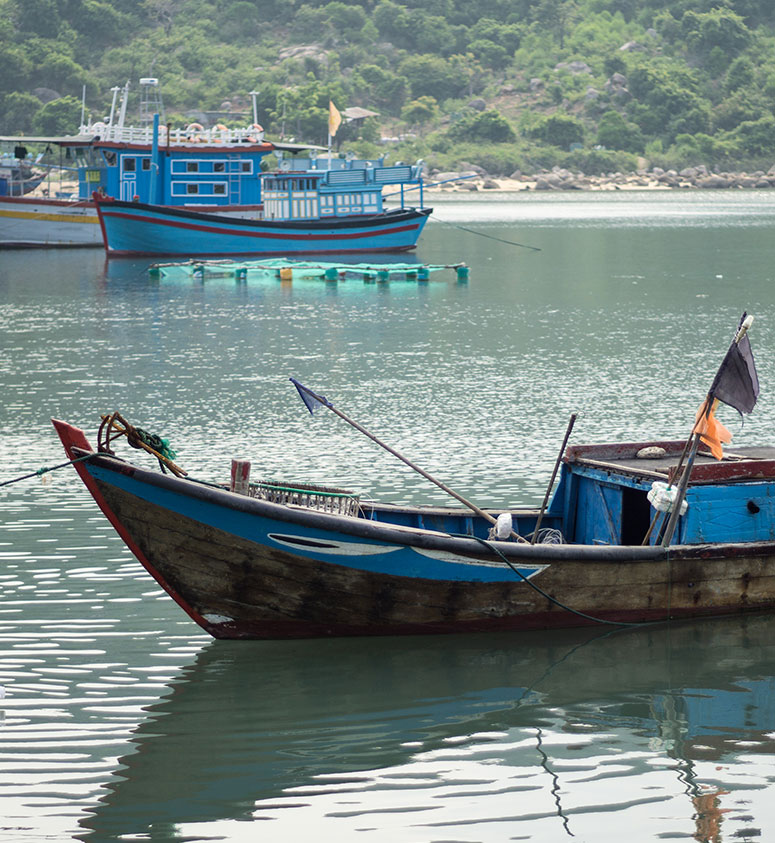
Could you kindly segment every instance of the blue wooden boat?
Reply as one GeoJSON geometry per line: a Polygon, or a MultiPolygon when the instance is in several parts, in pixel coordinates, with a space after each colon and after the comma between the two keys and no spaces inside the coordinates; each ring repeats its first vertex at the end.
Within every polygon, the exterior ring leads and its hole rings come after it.
{"type": "Polygon", "coordinates": [[[118,103],[119,88],[115,88],[109,116],[104,120],[83,124],[76,135],[49,137],[0,136],[0,143],[46,145],[60,150],[60,160],[48,162],[54,170],[72,175],[74,190],[47,194],[20,195],[17,189],[0,190],[0,246],[100,246],[104,241],[92,195],[200,212],[230,219],[313,219],[319,216],[376,215],[382,213],[382,198],[373,185],[360,184],[365,175],[399,186],[400,193],[407,182],[419,190],[418,167],[386,168],[382,158],[360,161],[349,158],[318,159],[319,146],[266,140],[263,128],[257,122],[235,129],[218,123],[207,128],[196,122],[177,128],[160,124],[158,114],[141,126],[126,125],[129,86],[125,85],[118,103]],[[263,159],[272,152],[279,160],[280,173],[295,177],[292,196],[261,168],[263,159]],[[303,172],[307,180],[340,184],[338,191],[321,184],[319,209],[310,196],[294,187],[303,172]]]}
{"type": "Polygon", "coordinates": [[[242,494],[229,485],[191,479],[164,457],[173,474],[138,466],[113,454],[108,436],[94,449],[82,430],[61,421],[54,422],[66,452],[100,508],[144,567],[194,621],[216,638],[275,638],[432,633],[565,627],[601,623],[637,623],[775,609],[775,447],[747,448],[718,461],[703,448],[698,449],[685,496],[689,507],[666,545],[649,526],[657,512],[648,498],[654,483],[670,481],[685,443],[670,441],[570,447],[565,454],[560,479],[548,508],[469,511],[460,507],[390,505],[363,500],[345,491],[286,482],[249,483],[242,494]],[[520,539],[491,537],[495,516],[506,516],[520,539]]]}
{"type": "Polygon", "coordinates": [[[58,159],[53,153],[46,159],[51,170],[72,177],[72,188],[50,184],[44,194],[0,196],[0,246],[101,246],[102,239],[98,216],[91,198],[93,192],[129,200],[135,199],[173,206],[190,207],[228,216],[256,217],[261,211],[261,160],[272,151],[293,155],[309,148],[299,144],[274,144],[265,139],[263,128],[256,123],[233,129],[220,124],[207,128],[194,121],[183,127],[160,125],[158,117],[139,125],[128,125],[126,118],[129,94],[129,82],[122,89],[114,88],[110,114],[103,120],[83,123],[76,134],[58,136],[0,137],[0,141],[22,147],[36,145],[60,151],[58,159]]]}
{"type": "MultiPolygon", "coordinates": [[[[268,218],[254,220],[223,217],[195,211],[136,202],[123,202],[94,195],[107,256],[220,256],[338,254],[408,251],[414,249],[432,208],[400,208],[375,212],[318,215],[318,207],[329,197],[335,202],[344,194],[355,196],[353,188],[343,189],[343,182],[336,182],[336,189],[326,193],[324,187],[330,185],[326,173],[284,177],[287,182],[308,182],[311,186],[302,190],[306,195],[305,200],[296,200],[291,188],[287,204],[292,208],[303,201],[309,204],[315,217],[302,214],[283,217],[280,211],[268,218]]],[[[364,188],[367,184],[381,205],[381,183],[373,181],[373,171],[362,170],[352,172],[369,176],[370,180],[360,183],[364,188]]],[[[378,168],[383,171],[409,168],[378,168]]]]}
{"type": "Polygon", "coordinates": [[[17,197],[23,196],[34,190],[45,178],[47,172],[33,169],[30,163],[12,156],[3,155],[0,159],[0,197],[12,196],[17,197]]]}

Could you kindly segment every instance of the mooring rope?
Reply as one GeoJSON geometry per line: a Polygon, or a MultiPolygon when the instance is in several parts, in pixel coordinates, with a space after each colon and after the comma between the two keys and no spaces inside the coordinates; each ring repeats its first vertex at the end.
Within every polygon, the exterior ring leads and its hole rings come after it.
{"type": "Polygon", "coordinates": [[[473,539],[486,547],[502,559],[520,578],[524,582],[549,601],[560,608],[585,619],[596,623],[621,627],[638,627],[664,621],[627,622],[613,621],[592,616],[568,606],[550,595],[534,583],[527,577],[496,547],[490,542],[477,536],[465,534],[449,534],[462,538],[473,539]]]}
{"type": "Polygon", "coordinates": [[[21,476],[7,481],[0,482],[0,487],[13,484],[17,482],[35,477],[41,476],[49,472],[54,471],[69,466],[87,459],[93,455],[91,452],[82,456],[51,467],[42,467],[33,472],[21,476]]]}
{"type": "Polygon", "coordinates": [[[535,251],[543,251],[540,247],[525,244],[491,235],[462,226],[456,224],[439,218],[434,212],[432,217],[433,221],[443,223],[459,230],[509,245],[511,245],[535,251]]]}

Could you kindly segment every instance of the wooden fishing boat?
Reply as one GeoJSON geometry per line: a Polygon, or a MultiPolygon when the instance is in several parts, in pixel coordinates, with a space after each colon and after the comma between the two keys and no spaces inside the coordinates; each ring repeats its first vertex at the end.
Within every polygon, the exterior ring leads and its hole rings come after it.
{"type": "Polygon", "coordinates": [[[481,509],[409,461],[317,393],[291,378],[310,414],[324,406],[465,505],[468,509],[372,503],[346,491],[284,482],[249,483],[249,466],[233,460],[230,485],[193,481],[174,462],[165,439],[150,436],[115,413],[102,418],[95,452],[82,430],[61,421],[53,421],[67,453],[98,505],[146,569],[195,621],[217,638],[273,638],[424,633],[561,627],[595,623],[638,623],[775,608],[775,447],[752,447],[725,456],[721,445],[732,437],[713,415],[719,401],[750,414],[760,390],[747,332],[754,318],[744,315],[697,416],[688,440],[566,447],[576,416],[571,419],[542,507],[494,512],[481,509]],[[111,444],[121,436],[158,458],[163,474],[133,465],[115,456],[111,444]],[[560,482],[548,502],[561,461],[560,482]]]}
{"type": "Polygon", "coordinates": [[[700,449],[686,491],[687,510],[668,546],[648,527],[656,512],[648,497],[654,482],[668,482],[679,460],[683,441],[570,447],[565,456],[559,484],[546,511],[522,509],[476,513],[457,507],[389,505],[364,501],[344,491],[287,483],[251,484],[243,495],[226,484],[207,483],[140,467],[90,445],[83,431],[62,421],[54,422],[66,451],[100,508],[149,573],[201,627],[217,638],[272,638],[450,632],[578,626],[599,621],[631,623],[775,608],[775,448],[750,448],[720,462],[700,449]],[[522,540],[490,538],[491,521],[506,514],[522,540]],[[660,449],[656,458],[638,458],[645,446],[660,449]],[[542,518],[536,544],[531,539],[542,518]]]}

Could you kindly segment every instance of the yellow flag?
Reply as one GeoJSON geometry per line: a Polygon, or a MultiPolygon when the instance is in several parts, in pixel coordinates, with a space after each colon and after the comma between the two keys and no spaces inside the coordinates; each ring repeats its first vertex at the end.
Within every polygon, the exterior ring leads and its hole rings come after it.
{"type": "Polygon", "coordinates": [[[329,101],[329,112],[328,131],[329,135],[334,137],[340,125],[342,120],[340,112],[337,110],[332,101],[329,101]]]}

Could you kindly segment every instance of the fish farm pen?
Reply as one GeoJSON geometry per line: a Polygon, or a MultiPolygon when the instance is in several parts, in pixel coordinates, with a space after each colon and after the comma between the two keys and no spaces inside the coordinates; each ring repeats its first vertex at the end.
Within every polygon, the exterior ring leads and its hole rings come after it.
{"type": "Polygon", "coordinates": [[[360,280],[367,283],[397,281],[428,282],[433,274],[445,270],[453,270],[458,281],[468,281],[468,266],[462,263],[439,265],[426,265],[414,263],[359,264],[315,262],[285,259],[267,259],[251,261],[217,260],[190,260],[183,262],[154,264],[149,267],[149,276],[154,279],[173,279],[190,278],[197,280],[232,278],[238,281],[247,281],[250,277],[261,278],[273,277],[281,281],[307,279],[335,282],[349,280],[360,280]]]}

